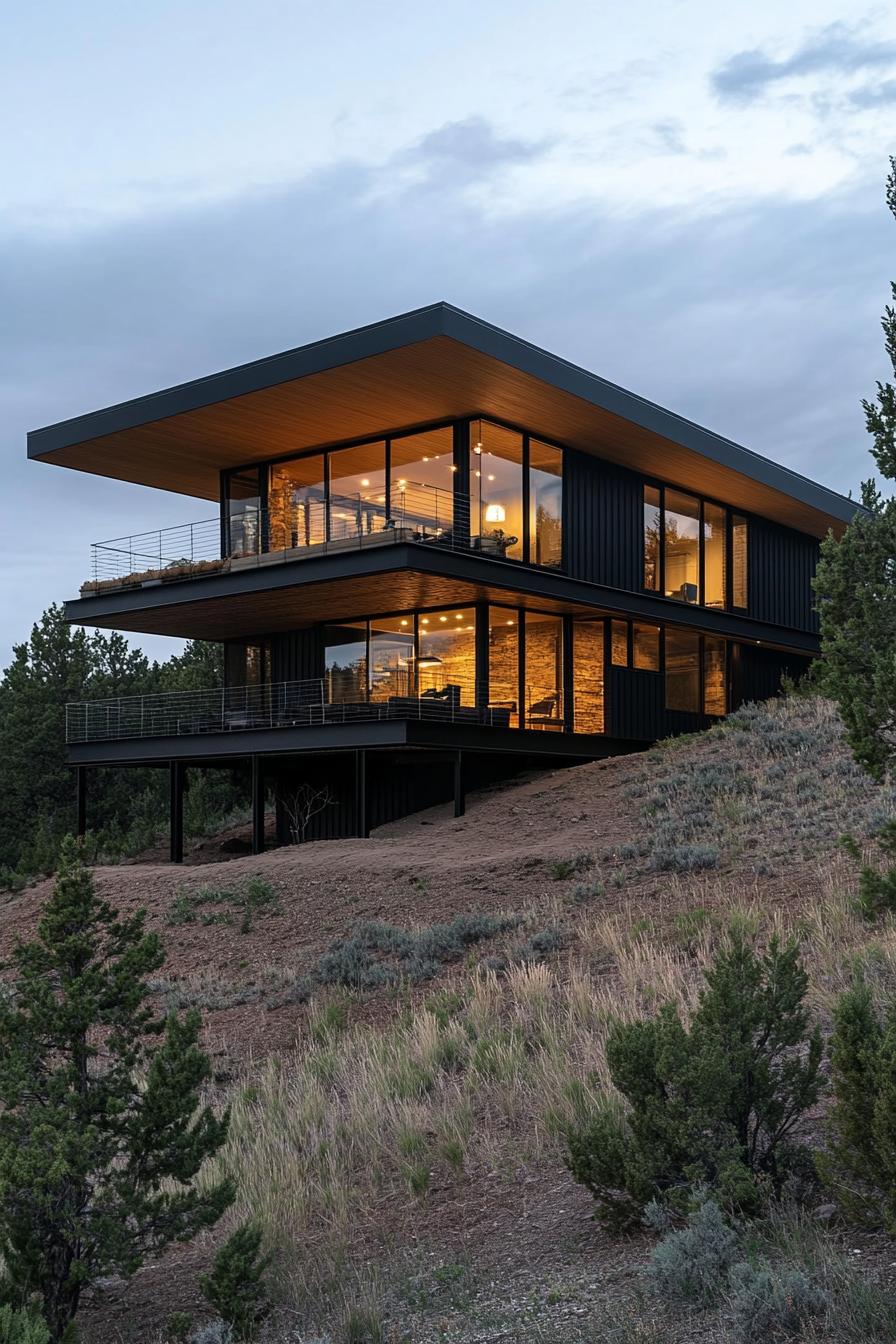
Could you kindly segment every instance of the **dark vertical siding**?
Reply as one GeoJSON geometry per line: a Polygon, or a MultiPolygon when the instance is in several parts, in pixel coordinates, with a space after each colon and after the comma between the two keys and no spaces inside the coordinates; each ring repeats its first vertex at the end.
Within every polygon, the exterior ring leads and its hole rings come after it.
{"type": "Polygon", "coordinates": [[[759,701],[773,697],[780,692],[782,674],[796,680],[809,668],[811,662],[809,658],[746,644],[731,645],[730,654],[731,703],[733,709],[748,701],[759,701]]]}
{"type": "Polygon", "coordinates": [[[617,588],[639,591],[642,585],[642,484],[640,476],[579,452],[567,450],[565,467],[565,488],[566,506],[565,523],[566,571],[572,577],[617,588]]]}
{"type": "Polygon", "coordinates": [[[324,676],[322,634],[319,627],[273,635],[271,643],[272,681],[277,682],[312,679],[324,676]]]}
{"type": "Polygon", "coordinates": [[[812,581],[818,560],[819,540],[761,518],[750,517],[748,538],[748,614],[755,619],[814,633],[818,631],[818,618],[813,609],[812,581]]]}
{"type": "Polygon", "coordinates": [[[665,709],[665,676],[661,673],[617,667],[610,667],[607,732],[611,736],[642,741],[653,741],[677,734],[696,731],[711,722],[701,715],[665,709]]]}

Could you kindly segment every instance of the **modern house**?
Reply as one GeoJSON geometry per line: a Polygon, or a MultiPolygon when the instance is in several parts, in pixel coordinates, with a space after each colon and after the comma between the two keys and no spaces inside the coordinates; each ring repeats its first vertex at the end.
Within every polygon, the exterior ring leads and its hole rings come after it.
{"type": "Polygon", "coordinates": [[[76,769],[82,827],[86,773],[91,767],[162,765],[171,772],[171,859],[181,858],[184,775],[189,766],[249,765],[253,783],[253,845],[263,847],[265,792],[275,790],[285,837],[287,799],[303,784],[328,792],[309,834],[365,836],[376,825],[453,796],[460,814],[466,789],[521,767],[570,763],[644,746],[663,736],[705,727],[742,702],[775,693],[784,673],[797,676],[819,650],[811,582],[822,536],[841,532],[857,508],[852,501],[447,304],[439,304],[30,433],[30,458],[196,497],[202,522],[94,544],[91,574],[65,613],[76,624],[217,641],[225,646],[223,689],[71,704],[67,720],[69,760],[76,769]]]}

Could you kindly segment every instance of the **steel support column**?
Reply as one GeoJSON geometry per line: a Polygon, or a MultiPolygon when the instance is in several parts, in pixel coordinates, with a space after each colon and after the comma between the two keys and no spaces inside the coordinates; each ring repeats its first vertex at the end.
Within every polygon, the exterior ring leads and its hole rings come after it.
{"type": "Polygon", "coordinates": [[[455,755],[453,766],[454,790],[454,817],[460,817],[465,814],[465,795],[462,751],[458,750],[455,755]]]}
{"type": "Polygon", "coordinates": [[[78,765],[75,769],[76,783],[76,801],[77,811],[76,834],[78,839],[83,839],[86,833],[87,789],[87,776],[86,767],[78,765]]]}
{"type": "Polygon", "coordinates": [[[252,816],[252,835],[251,842],[253,854],[259,854],[264,851],[265,841],[265,790],[263,766],[260,756],[253,755],[251,759],[251,794],[252,816]]]}
{"type": "Polygon", "coordinates": [[[367,754],[365,750],[355,750],[354,755],[354,797],[355,831],[357,838],[369,838],[370,831],[368,813],[367,763],[366,758],[367,754]]]}
{"type": "Polygon", "coordinates": [[[169,764],[169,800],[170,822],[170,859],[172,863],[181,863],[183,859],[183,808],[185,768],[183,762],[172,760],[169,764]]]}

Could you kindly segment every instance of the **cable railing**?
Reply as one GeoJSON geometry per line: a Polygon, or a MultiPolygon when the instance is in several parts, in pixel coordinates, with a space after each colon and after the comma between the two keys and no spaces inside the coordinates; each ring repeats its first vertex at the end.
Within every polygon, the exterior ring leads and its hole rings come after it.
{"type": "Polygon", "coordinates": [[[84,594],[124,586],[153,585],[213,573],[365,547],[409,542],[436,547],[465,550],[503,559],[519,540],[471,513],[469,499],[454,492],[403,480],[393,485],[390,494],[310,494],[273,502],[264,510],[254,501],[230,500],[229,515],[95,543],[91,546],[91,579],[81,587],[84,594]]]}
{"type": "MultiPolygon", "coordinates": [[[[446,673],[435,686],[423,687],[425,673],[401,670],[388,680],[365,685],[362,671],[355,687],[343,687],[337,699],[325,678],[206,690],[164,692],[69,703],[66,707],[66,740],[69,744],[144,738],[227,733],[276,728],[293,728],[400,719],[441,723],[563,731],[567,729],[561,691],[536,684],[525,684],[522,706],[515,697],[490,699],[485,684],[462,674],[446,673]]],[[[603,731],[603,682],[601,678],[576,677],[573,731],[603,731]]]]}

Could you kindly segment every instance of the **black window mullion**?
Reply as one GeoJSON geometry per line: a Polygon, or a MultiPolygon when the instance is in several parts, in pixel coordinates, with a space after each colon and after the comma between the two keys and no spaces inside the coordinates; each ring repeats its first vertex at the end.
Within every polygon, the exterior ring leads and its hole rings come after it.
{"type": "Polygon", "coordinates": [[[705,606],[705,502],[701,496],[698,500],[698,605],[705,606]]]}
{"type": "Polygon", "coordinates": [[[526,673],[526,661],[525,657],[526,633],[525,612],[523,608],[517,608],[518,634],[518,704],[519,708],[518,717],[520,728],[525,728],[527,724],[526,673]]]}
{"type": "Polygon", "coordinates": [[[525,432],[522,436],[522,520],[523,564],[531,563],[531,550],[532,540],[530,534],[530,490],[529,449],[530,435],[525,432]]]}
{"type": "Polygon", "coordinates": [[[391,438],[386,437],[384,445],[385,492],[386,498],[386,523],[391,525],[392,517],[392,494],[391,471],[391,438]]]}
{"type": "Polygon", "coordinates": [[[325,541],[329,542],[331,538],[330,501],[330,454],[327,450],[323,455],[324,514],[325,534],[325,541]]]}

